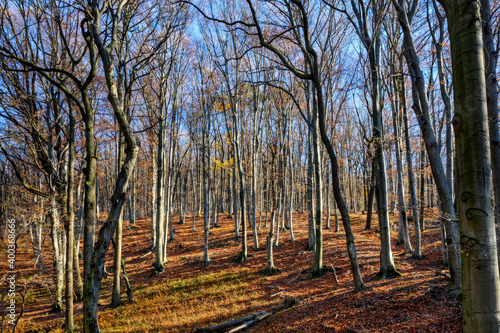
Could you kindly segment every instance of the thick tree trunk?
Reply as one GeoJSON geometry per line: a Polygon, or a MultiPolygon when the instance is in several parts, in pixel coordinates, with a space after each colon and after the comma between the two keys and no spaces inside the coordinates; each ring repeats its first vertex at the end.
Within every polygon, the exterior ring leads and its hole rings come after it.
{"type": "Polygon", "coordinates": [[[457,166],[460,236],[460,249],[463,268],[462,277],[464,332],[498,332],[500,328],[500,294],[499,273],[495,234],[491,176],[490,143],[489,139],[487,101],[480,6],[480,0],[442,0],[448,20],[450,34],[455,108],[454,124],[457,166]]]}

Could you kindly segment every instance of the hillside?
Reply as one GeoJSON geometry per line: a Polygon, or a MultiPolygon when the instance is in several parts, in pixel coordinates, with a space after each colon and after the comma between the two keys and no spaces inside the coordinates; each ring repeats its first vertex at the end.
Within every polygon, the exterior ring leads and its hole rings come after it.
{"type": "MultiPolygon", "coordinates": [[[[265,276],[260,273],[266,264],[265,251],[253,251],[253,239],[249,233],[249,259],[240,265],[233,261],[241,246],[240,241],[234,241],[234,221],[224,216],[220,222],[220,228],[213,229],[210,238],[210,250],[211,264],[202,266],[203,237],[201,218],[197,219],[198,232],[192,233],[190,222],[182,224],[174,218],[175,240],[168,247],[166,271],[158,276],[150,277],[155,256],[150,251],[150,220],[139,220],[134,228],[125,223],[123,250],[127,272],[134,290],[134,304],[129,304],[123,284],[122,307],[109,309],[112,276],[104,279],[100,300],[99,319],[103,332],[187,332],[279,306],[284,302],[285,297],[295,297],[296,305],[292,308],[276,313],[252,328],[251,332],[455,332],[463,330],[460,299],[446,299],[447,270],[442,266],[439,242],[439,230],[431,225],[423,234],[423,259],[418,261],[404,255],[404,246],[396,246],[393,239],[393,249],[397,268],[403,275],[397,279],[376,281],[379,251],[377,228],[368,231],[363,229],[366,215],[352,214],[361,271],[367,288],[360,292],[352,292],[352,281],[343,232],[324,231],[324,264],[336,268],[317,279],[309,278],[313,252],[304,251],[307,240],[306,215],[294,214],[295,243],[291,243],[288,232],[280,232],[280,245],[274,252],[275,265],[282,271],[274,276],[265,276]]],[[[57,332],[63,330],[64,313],[50,314],[50,297],[52,282],[49,273],[37,277],[33,268],[34,262],[28,233],[20,239],[17,263],[19,271],[18,282],[22,289],[32,287],[26,298],[24,313],[18,325],[19,332],[57,332]]],[[[49,253],[50,239],[47,235],[44,242],[44,264],[51,268],[49,253]]],[[[76,303],[75,308],[77,330],[81,329],[82,303],[76,303]]],[[[259,238],[261,247],[265,247],[265,239],[268,229],[263,227],[259,238]]],[[[2,266],[6,252],[2,245],[2,266]]],[[[106,264],[109,273],[112,259],[106,264]]]]}

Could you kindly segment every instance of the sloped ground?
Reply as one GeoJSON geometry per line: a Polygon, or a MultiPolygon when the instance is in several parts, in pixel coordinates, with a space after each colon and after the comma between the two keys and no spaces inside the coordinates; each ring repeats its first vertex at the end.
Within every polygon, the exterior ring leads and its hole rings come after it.
{"type": "MultiPolygon", "coordinates": [[[[128,274],[134,289],[134,305],[128,302],[123,284],[122,306],[116,309],[109,308],[112,277],[104,279],[100,302],[99,320],[102,332],[189,332],[199,328],[280,306],[286,297],[295,297],[297,304],[292,308],[275,314],[251,329],[252,332],[457,332],[462,330],[460,299],[446,299],[445,286],[447,282],[446,271],[442,264],[438,229],[431,226],[423,235],[423,259],[418,261],[404,255],[404,246],[393,245],[396,267],[404,275],[397,279],[376,281],[374,277],[378,270],[380,245],[376,226],[368,231],[363,229],[366,216],[353,214],[352,218],[361,270],[367,288],[360,292],[352,293],[352,277],[345,247],[345,234],[324,230],[324,264],[335,267],[335,272],[330,271],[316,280],[309,277],[313,253],[304,251],[307,240],[307,222],[305,214],[294,214],[294,229],[297,240],[291,244],[289,232],[280,232],[280,245],[274,252],[275,265],[282,272],[273,276],[265,276],[260,273],[266,266],[265,250],[255,251],[251,229],[248,236],[249,259],[242,264],[232,261],[241,249],[241,241],[234,240],[234,221],[221,214],[220,228],[213,229],[210,238],[210,265],[203,266],[203,245],[202,218],[196,218],[197,233],[192,232],[191,217],[182,225],[174,218],[175,241],[169,244],[166,271],[158,276],[150,277],[155,256],[150,251],[150,220],[139,220],[134,228],[125,223],[123,250],[128,274]]],[[[20,238],[17,257],[18,289],[26,295],[24,313],[16,329],[22,332],[35,332],[62,331],[64,327],[64,314],[50,314],[53,284],[48,273],[37,277],[29,235],[25,234],[20,238]]],[[[51,268],[49,235],[44,235],[44,264],[51,268]]],[[[2,241],[0,270],[6,272],[6,249],[2,241]]],[[[262,226],[259,238],[261,248],[265,248],[265,238],[269,229],[262,226]]],[[[81,303],[76,303],[77,329],[81,329],[81,303]]],[[[111,272],[112,254],[110,250],[107,271],[111,272]]]]}

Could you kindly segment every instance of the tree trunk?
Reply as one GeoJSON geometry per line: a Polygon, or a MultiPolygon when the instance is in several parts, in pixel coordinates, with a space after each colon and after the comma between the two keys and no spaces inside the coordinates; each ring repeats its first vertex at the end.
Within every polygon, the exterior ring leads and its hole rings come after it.
{"type": "Polygon", "coordinates": [[[500,295],[499,274],[495,234],[491,177],[490,140],[489,142],[487,100],[480,7],[480,0],[458,0],[450,1],[442,0],[449,24],[453,70],[453,78],[455,113],[453,120],[457,165],[461,259],[463,267],[462,272],[464,332],[498,332],[500,328],[500,295]]]}
{"type": "Polygon", "coordinates": [[[323,209],[322,189],[323,185],[321,171],[321,167],[318,132],[318,118],[316,94],[313,93],[313,109],[312,126],[313,152],[313,160],[315,180],[315,194],[316,200],[315,209],[316,207],[315,216],[315,242],[313,259],[312,270],[312,276],[321,276],[323,273],[323,240],[322,231],[323,209]]]}
{"type": "Polygon", "coordinates": [[[331,162],[332,178],[333,191],[338,208],[339,207],[345,232],[346,238],[347,249],[350,261],[353,277],[354,289],[357,290],[364,288],[362,277],[360,271],[354,240],[354,235],[351,226],[349,215],[341,194],[339,178],[339,171],[337,158],[332,145],[327,135],[326,126],[326,118],[324,101],[321,87],[317,61],[314,61],[316,74],[313,82],[315,83],[318,105],[318,120],[321,138],[327,150],[331,162]]]}
{"type": "Polygon", "coordinates": [[[161,115],[160,113],[158,136],[157,176],[157,182],[156,180],[157,188],[156,193],[157,197],[156,204],[156,210],[157,214],[156,221],[156,258],[154,271],[159,273],[164,271],[164,265],[166,261],[164,248],[167,245],[164,243],[166,230],[164,229],[165,211],[165,165],[164,146],[166,129],[165,126],[165,118],[163,114],[164,102],[162,101],[160,108],[161,115]]]}
{"type": "Polygon", "coordinates": [[[289,161],[289,166],[290,188],[290,192],[288,202],[288,220],[289,224],[290,238],[291,242],[294,242],[295,240],[293,229],[293,215],[292,217],[293,210],[293,206],[294,186],[295,188],[293,173],[293,158],[291,146],[290,129],[288,133],[289,139],[288,137],[289,161]]]}
{"type": "Polygon", "coordinates": [[[415,248],[413,256],[416,260],[421,258],[421,233],[419,221],[418,207],[415,186],[415,182],[413,170],[413,164],[411,150],[409,129],[408,118],[408,111],[406,105],[406,94],[404,86],[404,78],[401,73],[400,85],[401,83],[400,92],[401,90],[403,113],[403,121],[405,134],[404,136],[405,140],[406,154],[407,170],[409,187],[410,195],[410,209],[413,215],[415,238],[415,248]]]}
{"type": "MultiPolygon", "coordinates": [[[[118,219],[118,220],[115,232],[113,264],[113,286],[112,293],[111,308],[117,308],[121,303],[121,270],[122,248],[123,220],[123,209],[118,219]]],[[[123,165],[124,154],[125,152],[125,143],[123,135],[119,131],[118,133],[119,147],[117,165],[118,166],[117,170],[120,170],[123,165]]]]}
{"type": "Polygon", "coordinates": [[[460,263],[459,238],[458,226],[456,222],[456,216],[453,204],[453,196],[447,180],[441,160],[439,148],[429,114],[429,108],[426,93],[425,83],[418,56],[414,44],[410,26],[411,20],[406,13],[406,5],[401,0],[397,3],[393,0],[398,12],[398,18],[404,34],[404,55],[407,61],[412,80],[414,105],[414,108],[423,137],[435,183],[437,188],[442,208],[445,214],[442,218],[446,226],[447,238],[447,242],[449,245],[449,266],[451,279],[449,284],[450,288],[459,290],[461,288],[460,273],[461,268],[460,263]]]}
{"type": "Polygon", "coordinates": [[[69,145],[68,154],[68,173],[67,192],[66,196],[67,200],[67,210],[68,214],[66,226],[66,237],[67,241],[66,248],[66,287],[65,294],[66,302],[65,325],[65,332],[74,332],[74,319],[73,296],[73,286],[74,244],[75,237],[74,232],[74,222],[75,218],[74,207],[74,189],[75,167],[75,121],[74,112],[70,103],[69,105],[69,136],[68,141],[69,145]]]}
{"type": "Polygon", "coordinates": [[[238,170],[240,190],[240,205],[241,211],[239,215],[241,219],[242,233],[242,246],[241,259],[242,261],[246,260],[248,256],[247,251],[247,231],[246,216],[245,187],[245,183],[243,165],[241,159],[241,149],[239,139],[239,132],[237,128],[237,121],[236,112],[237,111],[233,110],[233,124],[236,126],[233,128],[235,137],[236,159],[237,166],[238,170]]]}
{"type": "Polygon", "coordinates": [[[385,161],[384,151],[382,107],[380,93],[380,37],[377,37],[374,45],[370,47],[368,51],[370,60],[372,97],[372,108],[373,136],[374,151],[373,162],[376,184],[375,194],[377,203],[377,210],[379,222],[379,228],[381,241],[380,270],[377,277],[382,279],[396,277],[402,275],[395,269],[391,246],[389,218],[388,213],[388,204],[385,161]]]}
{"type": "Polygon", "coordinates": [[[61,251],[62,251],[60,239],[61,237],[59,229],[60,229],[60,219],[55,196],[57,195],[54,193],[51,197],[51,236],[53,252],[53,265],[54,269],[53,274],[55,288],[54,295],[54,302],[53,311],[58,312],[62,311],[63,307],[62,297],[63,291],[63,280],[64,275],[63,260],[61,251]]]}
{"type": "MultiPolygon", "coordinates": [[[[104,271],[104,267],[106,256],[112,236],[115,231],[125,202],[130,180],[132,176],[139,149],[135,136],[122,104],[120,100],[114,75],[113,62],[108,49],[101,38],[101,29],[98,17],[94,16],[93,21],[89,23],[89,31],[92,37],[92,41],[97,47],[102,63],[107,85],[108,95],[108,99],[111,105],[121,133],[124,135],[126,145],[124,162],[117,178],[113,195],[111,198],[111,208],[107,219],[100,229],[98,235],[98,239],[94,247],[91,260],[90,259],[88,274],[85,275],[86,284],[84,290],[85,294],[84,309],[84,332],[89,333],[99,333],[99,328],[97,314],[97,308],[99,295],[104,271]]],[[[97,4],[93,4],[92,11],[94,14],[98,11],[97,4]]],[[[93,155],[95,160],[95,150],[93,155]]]]}
{"type": "MultiPolygon", "coordinates": [[[[396,160],[397,167],[398,199],[398,211],[400,227],[400,232],[407,254],[413,254],[413,252],[410,241],[405,196],[404,187],[402,156],[402,151],[400,143],[401,131],[401,126],[398,113],[398,106],[396,105],[396,98],[391,103],[393,118],[393,124],[395,140],[396,160]]],[[[393,75],[392,85],[394,90],[390,94],[395,94],[398,88],[397,83],[397,79],[393,70],[393,75]]]]}
{"type": "Polygon", "coordinates": [[[375,169],[373,163],[372,164],[372,169],[371,173],[368,197],[367,217],[366,220],[365,230],[370,230],[371,228],[373,205],[374,198],[375,192],[376,181],[375,178],[375,169]]]}
{"type": "Polygon", "coordinates": [[[204,229],[204,254],[203,265],[207,265],[210,263],[209,252],[208,253],[209,245],[210,222],[209,213],[210,209],[209,204],[209,197],[210,193],[209,182],[209,167],[206,161],[210,159],[206,157],[208,153],[207,142],[207,131],[206,127],[207,119],[202,120],[203,125],[202,136],[202,163],[203,177],[202,175],[203,183],[203,207],[204,229]]]}
{"type": "Polygon", "coordinates": [[[239,229],[240,222],[239,224],[240,219],[238,209],[238,205],[237,184],[237,174],[236,159],[237,161],[236,154],[236,150],[234,142],[234,140],[231,140],[233,144],[233,167],[232,174],[233,182],[232,180],[233,189],[232,187],[233,193],[232,197],[233,199],[233,211],[234,215],[235,231],[235,239],[239,241],[240,235],[240,227],[239,229]]]}
{"type": "Polygon", "coordinates": [[[492,17],[491,10],[491,2],[488,0],[481,0],[481,11],[484,51],[486,86],[486,92],[489,126],[491,158],[491,164],[493,181],[494,203],[495,220],[497,227],[500,226],[500,133],[499,128],[500,118],[498,102],[498,81],[496,72],[498,57],[498,49],[499,45],[496,45],[497,49],[495,51],[494,37],[491,24],[492,17]]]}
{"type": "Polygon", "coordinates": [[[326,224],[325,228],[328,230],[332,229],[331,228],[330,224],[331,216],[330,195],[329,174],[329,170],[327,170],[326,175],[326,181],[325,179],[326,187],[326,224]]]}
{"type": "Polygon", "coordinates": [[[307,180],[307,191],[308,213],[308,246],[307,250],[311,251],[314,249],[315,239],[315,232],[314,225],[315,217],[314,219],[315,211],[315,201],[313,188],[314,180],[314,162],[313,137],[312,132],[313,130],[309,124],[308,127],[308,151],[307,149],[308,157],[307,180]]]}
{"type": "Polygon", "coordinates": [[[80,302],[83,300],[83,286],[82,277],[80,273],[79,261],[78,250],[76,239],[73,243],[74,250],[73,251],[73,263],[74,281],[74,285],[75,301],[80,302]]]}
{"type": "MultiPolygon", "coordinates": [[[[157,164],[157,160],[155,157],[153,152],[151,152],[151,157],[153,169],[152,182],[152,187],[151,189],[152,193],[151,206],[152,210],[151,215],[151,239],[152,245],[151,249],[153,252],[156,248],[157,236],[156,230],[157,222],[157,208],[158,210],[157,201],[157,190],[158,186],[157,185],[158,177],[157,175],[158,171],[157,164]]],[[[193,200],[194,203],[194,197],[193,200]]]]}
{"type": "MultiPolygon", "coordinates": [[[[85,125],[86,159],[86,165],[84,170],[85,174],[84,199],[84,206],[82,214],[84,215],[84,236],[83,257],[84,263],[83,286],[84,292],[88,287],[88,281],[91,268],[91,262],[94,249],[96,220],[96,174],[97,162],[94,132],[93,114],[83,114],[85,125]]],[[[90,300],[84,299],[84,313],[92,312],[90,300]]],[[[90,101],[87,97],[85,101],[88,106],[88,110],[92,110],[90,106],[90,101]]]]}

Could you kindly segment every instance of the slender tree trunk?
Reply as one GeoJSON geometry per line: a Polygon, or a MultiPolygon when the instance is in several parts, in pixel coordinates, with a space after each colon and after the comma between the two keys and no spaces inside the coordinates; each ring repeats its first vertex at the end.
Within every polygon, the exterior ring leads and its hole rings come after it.
{"type": "Polygon", "coordinates": [[[62,311],[63,307],[62,297],[63,293],[63,279],[64,273],[61,243],[60,238],[61,238],[60,231],[60,219],[55,196],[56,196],[55,192],[51,197],[51,234],[53,253],[53,265],[54,269],[53,273],[55,289],[54,294],[54,302],[53,311],[58,312],[62,311]]]}
{"type": "Polygon", "coordinates": [[[233,189],[232,187],[233,193],[233,205],[235,228],[235,239],[238,240],[240,239],[240,222],[239,224],[240,219],[238,211],[238,205],[237,184],[237,171],[236,162],[237,164],[236,150],[234,142],[233,143],[233,170],[232,174],[233,182],[232,181],[233,189]]]}
{"type": "Polygon", "coordinates": [[[283,158],[281,148],[279,153],[278,158],[277,177],[279,177],[278,185],[277,189],[275,193],[275,199],[277,202],[274,216],[275,226],[275,233],[274,244],[273,242],[274,247],[279,247],[280,223],[280,214],[282,207],[281,208],[283,189],[283,183],[282,170],[283,158]]]}
{"type": "Polygon", "coordinates": [[[247,234],[246,213],[245,190],[245,181],[244,176],[243,165],[241,159],[241,150],[239,138],[239,131],[237,128],[237,123],[236,110],[233,110],[233,123],[235,127],[233,128],[234,134],[234,138],[236,154],[235,158],[238,170],[239,181],[240,189],[240,207],[241,211],[239,215],[241,219],[242,233],[242,246],[241,259],[242,261],[246,260],[248,256],[247,251],[247,234]]]}
{"type": "Polygon", "coordinates": [[[295,240],[293,229],[293,215],[292,217],[293,210],[293,206],[294,186],[295,188],[293,173],[293,158],[291,146],[290,134],[291,130],[288,133],[289,138],[288,142],[289,156],[289,166],[290,188],[290,192],[288,202],[288,220],[289,224],[290,238],[291,242],[294,242],[295,240]]]}
{"type": "Polygon", "coordinates": [[[420,181],[419,179],[420,184],[419,191],[420,189],[419,197],[420,197],[419,201],[420,205],[420,226],[421,232],[425,232],[425,170],[426,166],[425,159],[425,148],[423,144],[421,145],[420,154],[420,181]]]}
{"type": "Polygon", "coordinates": [[[398,11],[398,18],[404,34],[404,55],[407,61],[412,80],[415,110],[424,141],[430,164],[444,214],[442,218],[446,226],[447,240],[449,251],[449,267],[451,280],[449,284],[450,288],[460,290],[461,286],[460,278],[461,274],[458,225],[456,222],[456,216],[453,204],[453,196],[447,181],[440,155],[439,148],[429,114],[429,107],[426,94],[425,82],[422,71],[419,64],[419,58],[414,45],[410,24],[411,20],[406,13],[406,4],[399,0],[399,4],[394,0],[393,1],[398,11]]]}
{"type": "Polygon", "coordinates": [[[325,228],[328,230],[332,229],[331,228],[330,222],[331,218],[331,208],[330,201],[331,203],[330,197],[330,193],[329,176],[328,169],[326,173],[326,178],[325,182],[326,186],[326,224],[325,228]]]}
{"type": "MultiPolygon", "coordinates": [[[[394,99],[391,104],[393,113],[393,124],[395,139],[396,160],[397,168],[398,196],[398,201],[399,221],[402,228],[400,228],[400,232],[407,254],[413,254],[413,250],[411,246],[409,234],[408,221],[404,188],[402,156],[402,151],[400,143],[401,131],[401,126],[397,110],[396,99],[394,99]]],[[[394,91],[390,93],[394,95],[397,89],[397,79],[393,69],[393,78],[392,83],[394,91]]]]}
{"type": "Polygon", "coordinates": [[[307,181],[307,189],[308,213],[308,230],[309,234],[308,241],[308,250],[311,251],[314,249],[315,239],[315,232],[314,225],[315,217],[314,219],[315,211],[313,186],[314,182],[313,178],[314,176],[314,172],[313,141],[313,137],[312,133],[313,129],[308,125],[308,158],[307,181]]]}
{"type": "Polygon", "coordinates": [[[341,215],[346,237],[347,251],[349,256],[353,277],[354,289],[357,290],[364,288],[362,277],[360,271],[354,240],[354,235],[351,226],[349,215],[341,194],[339,178],[339,171],[337,157],[330,141],[327,135],[326,126],[326,118],[324,101],[321,87],[318,66],[317,62],[315,60],[315,75],[314,82],[316,90],[318,105],[318,121],[321,138],[327,150],[331,164],[332,176],[333,192],[338,206],[340,210],[341,215]]]}
{"type": "Polygon", "coordinates": [[[78,248],[76,240],[73,243],[74,250],[73,251],[73,263],[74,281],[74,285],[75,301],[80,303],[83,299],[83,284],[82,277],[80,271],[79,263],[78,248]]]}
{"type": "Polygon", "coordinates": [[[374,199],[376,182],[375,177],[375,169],[373,163],[372,164],[372,169],[371,173],[368,197],[367,217],[366,221],[365,230],[370,230],[371,228],[372,219],[373,203],[374,199]]]}
{"type": "Polygon", "coordinates": [[[192,211],[193,216],[192,223],[192,232],[196,232],[196,228],[195,224],[196,220],[196,190],[195,185],[194,174],[193,165],[191,168],[191,176],[193,192],[192,211]]]}
{"type": "Polygon", "coordinates": [[[321,276],[323,273],[323,235],[322,237],[323,204],[322,189],[323,185],[321,171],[321,167],[318,132],[318,118],[316,94],[313,94],[313,106],[312,129],[314,169],[315,179],[315,192],[316,202],[315,209],[316,207],[315,218],[315,242],[313,259],[312,270],[312,276],[321,276]]]}
{"type": "Polygon", "coordinates": [[[487,0],[481,0],[481,11],[485,66],[486,88],[487,105],[488,113],[490,142],[491,158],[491,163],[493,182],[495,221],[498,227],[500,224],[500,134],[499,127],[500,119],[498,95],[498,81],[496,72],[498,57],[498,44],[495,51],[494,36],[492,29],[491,1],[487,0]]]}
{"type": "MultiPolygon", "coordinates": [[[[152,245],[151,249],[152,251],[156,250],[157,234],[156,230],[157,222],[157,217],[158,219],[157,212],[158,207],[157,204],[157,189],[158,175],[157,160],[153,152],[151,152],[151,156],[153,169],[152,182],[152,186],[151,190],[152,192],[151,205],[152,209],[151,216],[151,237],[152,245]]],[[[194,203],[194,197],[193,200],[194,203]]]]}
{"type": "Polygon", "coordinates": [[[233,218],[233,208],[234,208],[232,196],[232,179],[231,174],[228,178],[228,184],[227,188],[228,196],[228,218],[233,218]]]}
{"type": "Polygon", "coordinates": [[[257,181],[257,165],[258,153],[257,126],[257,100],[255,88],[253,90],[254,107],[252,139],[252,159],[251,163],[252,167],[252,184],[251,188],[252,212],[252,222],[251,220],[254,242],[254,248],[257,252],[259,249],[258,233],[256,221],[256,203],[257,181]]]}
{"type": "Polygon", "coordinates": [[[382,108],[380,93],[380,37],[376,37],[375,45],[369,48],[369,54],[371,74],[372,98],[372,112],[374,152],[373,163],[376,182],[375,196],[376,196],[379,227],[381,241],[380,270],[377,277],[382,279],[396,277],[402,275],[395,269],[391,246],[389,218],[388,213],[388,204],[386,174],[385,160],[384,156],[382,108]]]}
{"type": "MultiPolygon", "coordinates": [[[[111,303],[111,307],[115,308],[121,305],[121,270],[122,248],[123,222],[123,209],[118,219],[118,220],[115,232],[114,246],[113,267],[113,286],[111,303]]],[[[119,147],[117,165],[117,175],[123,164],[124,157],[125,151],[125,141],[123,136],[120,131],[118,133],[119,147]]]]}
{"type": "Polygon", "coordinates": [[[75,218],[74,207],[74,188],[75,166],[75,122],[74,111],[71,105],[69,107],[69,132],[68,167],[67,200],[67,210],[68,214],[66,228],[66,236],[67,240],[66,249],[66,287],[65,294],[66,302],[65,325],[65,332],[74,332],[74,318],[73,295],[73,286],[74,244],[75,237],[74,232],[74,222],[75,218]]]}
{"type": "Polygon", "coordinates": [[[209,177],[208,172],[209,167],[207,164],[207,150],[210,148],[207,148],[207,131],[206,126],[208,121],[205,119],[202,120],[203,124],[202,153],[203,183],[203,206],[204,228],[204,254],[203,265],[207,265],[210,263],[209,252],[209,238],[210,228],[209,209],[210,211],[209,202],[209,177]]]}
{"type": "Polygon", "coordinates": [[[156,258],[154,271],[159,273],[164,271],[164,265],[166,261],[164,248],[167,245],[164,243],[166,230],[164,229],[165,211],[165,166],[164,145],[166,128],[165,127],[165,118],[163,115],[163,102],[160,110],[161,113],[159,121],[158,140],[157,173],[157,191],[156,210],[157,214],[156,221],[156,258]]]}
{"type": "Polygon", "coordinates": [[[410,195],[410,209],[413,215],[415,238],[415,248],[413,256],[416,260],[421,258],[421,233],[419,221],[418,207],[415,186],[415,182],[413,170],[413,164],[411,150],[409,130],[408,117],[408,111],[406,105],[406,94],[404,86],[404,78],[401,73],[400,84],[400,90],[402,99],[403,117],[403,121],[405,134],[404,136],[405,140],[406,154],[407,170],[409,187],[410,195]]]}

